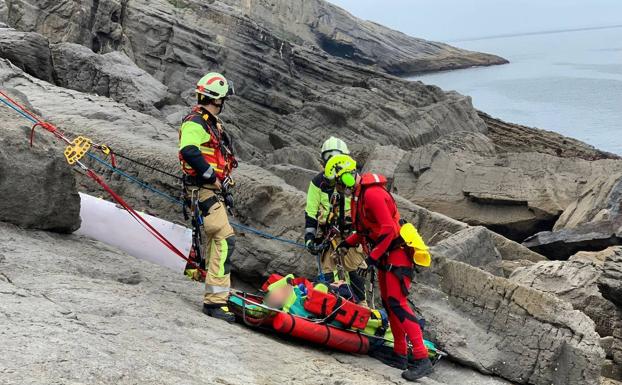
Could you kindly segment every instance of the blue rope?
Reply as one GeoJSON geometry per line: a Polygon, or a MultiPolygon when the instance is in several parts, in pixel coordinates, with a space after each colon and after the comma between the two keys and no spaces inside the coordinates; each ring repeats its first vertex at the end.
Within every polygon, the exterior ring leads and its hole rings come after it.
{"type": "MultiPolygon", "coordinates": [[[[150,191],[165,198],[170,201],[177,204],[181,205],[185,204],[181,200],[174,197],[151,186],[115,167],[111,164],[91,153],[86,153],[89,157],[95,160],[111,170],[119,174],[133,182],[150,191]]],[[[306,245],[294,241],[278,237],[251,227],[236,223],[232,223],[233,227],[250,232],[268,239],[274,240],[304,248],[306,245]]]]}
{"type": "MultiPolygon", "coordinates": [[[[164,192],[134,177],[115,167],[110,163],[87,151],[87,156],[114,172],[120,175],[143,188],[152,192],[176,204],[183,205],[183,201],[164,192]]],[[[268,239],[284,243],[293,245],[298,247],[305,248],[305,245],[294,241],[278,237],[251,227],[231,222],[232,226],[255,234],[268,239]]],[[[37,123],[37,121],[17,107],[8,101],[0,97],[0,101],[33,123],[37,123]]]]}
{"type": "MultiPolygon", "coordinates": [[[[157,189],[142,181],[130,175],[115,167],[111,164],[100,158],[88,152],[87,156],[98,162],[114,172],[141,186],[141,187],[163,197],[168,200],[176,204],[184,205],[183,201],[157,189]]],[[[232,226],[238,228],[238,229],[247,231],[268,239],[274,240],[304,248],[306,247],[305,245],[294,241],[278,237],[251,227],[237,223],[231,222],[232,226]]]]}
{"type": "Polygon", "coordinates": [[[294,241],[278,237],[244,225],[235,223],[232,223],[232,227],[233,226],[239,229],[244,230],[256,234],[268,239],[275,240],[280,242],[289,244],[304,248],[306,247],[305,245],[294,241]]]}
{"type": "Polygon", "coordinates": [[[17,112],[25,118],[32,122],[33,124],[38,122],[36,120],[27,114],[16,106],[15,106],[11,103],[3,98],[0,97],[0,101],[12,109],[17,112]]]}
{"type": "Polygon", "coordinates": [[[163,197],[164,198],[176,204],[183,205],[183,201],[157,189],[146,183],[130,175],[115,167],[111,164],[91,153],[87,152],[87,156],[94,160],[103,165],[107,168],[116,173],[139,185],[143,188],[163,197]]]}

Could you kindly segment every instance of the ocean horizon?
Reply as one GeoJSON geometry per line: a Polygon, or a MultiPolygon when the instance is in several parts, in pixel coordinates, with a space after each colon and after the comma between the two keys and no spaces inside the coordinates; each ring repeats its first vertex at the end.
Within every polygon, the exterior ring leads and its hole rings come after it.
{"type": "Polygon", "coordinates": [[[510,122],[557,132],[564,135],[581,140],[599,149],[622,155],[622,25],[603,28],[594,28],[563,31],[548,31],[508,36],[480,38],[450,43],[461,48],[499,55],[509,60],[510,64],[488,67],[479,67],[420,75],[408,78],[439,86],[445,90],[455,90],[472,98],[475,107],[495,117],[510,122]]]}

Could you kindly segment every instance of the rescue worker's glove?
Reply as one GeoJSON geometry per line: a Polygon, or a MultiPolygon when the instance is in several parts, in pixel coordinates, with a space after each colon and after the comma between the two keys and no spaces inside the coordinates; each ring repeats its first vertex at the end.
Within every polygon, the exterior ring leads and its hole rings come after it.
{"type": "Polygon", "coordinates": [[[324,245],[316,243],[314,240],[307,240],[305,244],[306,248],[309,253],[313,255],[317,255],[321,253],[324,245]]]}

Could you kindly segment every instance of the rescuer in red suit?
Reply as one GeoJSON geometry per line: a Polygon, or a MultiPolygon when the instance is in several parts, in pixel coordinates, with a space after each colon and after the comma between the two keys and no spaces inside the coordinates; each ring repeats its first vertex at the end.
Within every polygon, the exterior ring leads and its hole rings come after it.
{"type": "Polygon", "coordinates": [[[422,332],[417,318],[409,305],[407,298],[413,277],[414,269],[414,250],[403,246],[400,235],[400,217],[395,201],[386,188],[387,179],[383,176],[371,173],[360,175],[356,173],[356,162],[347,155],[340,155],[341,159],[336,159],[328,164],[325,174],[333,177],[353,193],[351,212],[355,232],[339,245],[348,248],[362,244],[366,252],[368,265],[378,267],[378,278],[383,305],[389,314],[389,320],[394,339],[394,349],[392,357],[377,357],[389,365],[403,369],[402,377],[410,381],[426,376],[434,371],[423,341],[422,332]],[[407,360],[408,348],[406,336],[412,345],[413,362],[407,360]]]}

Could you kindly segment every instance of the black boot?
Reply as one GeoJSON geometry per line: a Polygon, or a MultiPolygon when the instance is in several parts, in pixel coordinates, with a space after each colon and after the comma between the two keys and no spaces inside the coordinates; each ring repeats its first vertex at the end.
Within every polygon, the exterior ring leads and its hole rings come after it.
{"type": "Polygon", "coordinates": [[[203,313],[211,317],[223,320],[229,323],[235,323],[235,315],[229,311],[227,305],[211,305],[203,304],[203,313]]]}
{"type": "Polygon", "coordinates": [[[387,365],[402,370],[407,369],[408,365],[408,361],[407,356],[403,356],[396,354],[391,348],[383,347],[378,348],[369,352],[369,356],[377,359],[387,365]]]}
{"type": "Polygon", "coordinates": [[[409,381],[414,381],[430,374],[434,371],[432,364],[429,358],[419,360],[415,360],[408,363],[408,369],[401,374],[403,378],[409,381]]]}

